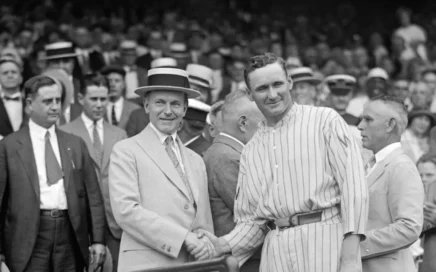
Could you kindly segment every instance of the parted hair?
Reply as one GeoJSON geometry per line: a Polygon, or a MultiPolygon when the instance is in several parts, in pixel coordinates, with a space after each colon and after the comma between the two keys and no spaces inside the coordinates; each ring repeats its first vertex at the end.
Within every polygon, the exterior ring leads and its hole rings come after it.
{"type": "Polygon", "coordinates": [[[104,76],[100,74],[96,73],[90,73],[84,76],[84,85],[82,89],[81,87],[80,93],[83,95],[85,95],[87,91],[87,87],[92,86],[103,86],[107,88],[109,88],[109,84],[108,79],[104,76]]]}
{"type": "Polygon", "coordinates": [[[373,97],[369,100],[374,101],[380,101],[387,105],[389,105],[395,109],[395,111],[398,113],[400,129],[401,134],[406,128],[408,123],[408,113],[407,108],[403,101],[400,99],[396,97],[388,95],[380,95],[378,96],[373,97]]]}
{"type": "Polygon", "coordinates": [[[39,89],[46,86],[59,85],[53,78],[43,75],[39,75],[31,78],[26,81],[24,85],[24,89],[25,97],[28,98],[34,98],[38,92],[39,89]]]}
{"type": "Polygon", "coordinates": [[[421,163],[431,162],[436,165],[436,154],[434,153],[428,153],[424,154],[424,155],[420,157],[416,164],[417,166],[421,163]]]}
{"type": "Polygon", "coordinates": [[[251,57],[248,62],[244,71],[244,76],[245,82],[248,88],[250,88],[249,81],[248,77],[250,73],[256,70],[266,66],[270,64],[278,63],[282,68],[285,73],[285,74],[288,79],[288,73],[286,69],[286,63],[282,58],[278,57],[274,54],[270,53],[264,53],[264,54],[251,57]]]}

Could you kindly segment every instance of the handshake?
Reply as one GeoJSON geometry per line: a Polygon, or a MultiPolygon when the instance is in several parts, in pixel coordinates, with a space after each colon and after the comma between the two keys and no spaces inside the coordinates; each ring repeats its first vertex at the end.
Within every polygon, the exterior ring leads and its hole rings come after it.
{"type": "Polygon", "coordinates": [[[218,238],[214,235],[206,230],[199,229],[189,233],[188,234],[185,239],[184,244],[191,255],[195,257],[195,259],[199,261],[206,260],[219,257],[227,253],[231,253],[231,249],[226,240],[222,238],[218,238]]]}

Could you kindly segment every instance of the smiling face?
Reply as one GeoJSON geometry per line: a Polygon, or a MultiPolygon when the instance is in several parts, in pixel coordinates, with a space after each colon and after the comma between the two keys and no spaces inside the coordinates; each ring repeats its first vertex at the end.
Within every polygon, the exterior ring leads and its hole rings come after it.
{"type": "Polygon", "coordinates": [[[292,98],[289,90],[292,88],[292,81],[287,76],[280,64],[276,63],[272,63],[253,71],[248,75],[249,95],[266,118],[269,123],[276,123],[285,115],[292,105],[292,98]]]}
{"type": "Polygon", "coordinates": [[[169,91],[153,91],[145,98],[144,102],[144,106],[147,114],[149,113],[150,121],[159,131],[168,135],[171,135],[177,132],[177,130],[182,120],[186,113],[187,107],[187,103],[186,96],[183,92],[169,91]]]}

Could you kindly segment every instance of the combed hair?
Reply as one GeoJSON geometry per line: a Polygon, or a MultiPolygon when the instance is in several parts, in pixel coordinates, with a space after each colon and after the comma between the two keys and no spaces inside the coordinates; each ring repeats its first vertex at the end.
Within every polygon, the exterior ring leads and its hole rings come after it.
{"type": "Polygon", "coordinates": [[[240,104],[241,99],[249,99],[248,95],[246,90],[242,89],[240,89],[227,95],[224,101],[224,103],[222,107],[222,115],[223,123],[229,116],[233,116],[234,114],[237,110],[240,104]]]}
{"type": "Polygon", "coordinates": [[[424,155],[420,157],[416,164],[417,165],[419,165],[421,163],[431,162],[436,165],[436,154],[434,153],[428,153],[424,154],[424,155]]]}
{"type": "Polygon", "coordinates": [[[46,86],[58,85],[59,86],[57,82],[52,78],[44,75],[38,75],[27,80],[24,85],[24,90],[25,96],[26,98],[35,97],[38,92],[39,89],[46,86]]]}
{"type": "Polygon", "coordinates": [[[87,87],[92,86],[103,86],[107,88],[109,88],[109,83],[107,78],[99,74],[95,73],[91,73],[84,76],[84,85],[82,89],[81,90],[81,94],[84,95],[86,94],[87,88],[87,87]]]}
{"type": "Polygon", "coordinates": [[[407,108],[403,101],[400,99],[396,97],[388,95],[380,95],[372,98],[371,97],[371,101],[381,101],[381,102],[390,106],[393,107],[398,114],[399,120],[399,132],[402,134],[407,127],[408,123],[408,113],[407,108]]]}
{"type": "Polygon", "coordinates": [[[256,70],[266,66],[270,64],[278,63],[282,68],[285,73],[286,77],[287,78],[288,78],[288,74],[286,68],[286,62],[281,58],[271,53],[264,53],[264,54],[251,57],[248,62],[244,71],[244,77],[246,85],[250,88],[249,80],[248,77],[250,73],[256,70]]]}

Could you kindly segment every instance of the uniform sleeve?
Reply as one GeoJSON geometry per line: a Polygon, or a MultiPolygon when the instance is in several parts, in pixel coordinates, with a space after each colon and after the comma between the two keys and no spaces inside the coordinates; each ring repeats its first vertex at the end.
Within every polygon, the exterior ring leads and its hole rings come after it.
{"type": "Polygon", "coordinates": [[[355,140],[351,135],[349,131],[348,126],[341,117],[338,115],[333,118],[328,128],[327,135],[327,150],[329,163],[332,169],[334,177],[339,187],[341,195],[341,214],[344,225],[344,235],[349,234],[360,234],[364,240],[365,238],[364,234],[367,220],[368,210],[368,192],[360,148],[355,140]]]}
{"type": "Polygon", "coordinates": [[[236,191],[234,212],[236,224],[235,228],[228,234],[223,237],[228,243],[232,250],[232,255],[237,258],[240,264],[241,265],[253,255],[256,250],[263,242],[266,235],[267,229],[265,224],[266,220],[258,218],[256,215],[258,194],[256,188],[254,188],[255,184],[253,176],[256,171],[247,166],[246,155],[250,148],[248,146],[243,152],[241,157],[240,170],[238,178],[238,183],[236,191]],[[248,170],[252,174],[246,174],[248,170]]]}

